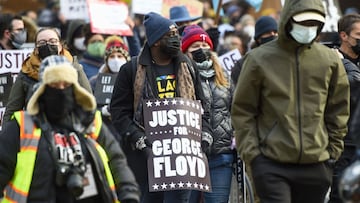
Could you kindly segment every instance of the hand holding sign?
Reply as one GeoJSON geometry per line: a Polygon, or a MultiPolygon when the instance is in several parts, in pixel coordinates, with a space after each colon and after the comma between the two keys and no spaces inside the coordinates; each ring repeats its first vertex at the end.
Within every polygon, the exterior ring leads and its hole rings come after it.
{"type": "Polygon", "coordinates": [[[144,124],[146,137],[152,144],[150,156],[148,158],[148,163],[149,191],[162,191],[184,189],[192,189],[211,192],[210,178],[208,164],[206,155],[203,153],[201,143],[202,134],[201,129],[201,106],[200,102],[181,98],[173,98],[171,99],[145,100],[143,104],[144,112],[144,124]]]}

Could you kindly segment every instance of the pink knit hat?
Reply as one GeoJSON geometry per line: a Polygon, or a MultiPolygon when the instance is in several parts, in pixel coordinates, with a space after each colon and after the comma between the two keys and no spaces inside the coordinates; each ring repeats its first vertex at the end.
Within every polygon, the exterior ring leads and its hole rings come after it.
{"type": "Polygon", "coordinates": [[[191,44],[198,41],[202,41],[207,43],[208,45],[209,43],[210,48],[213,49],[213,44],[209,36],[200,26],[196,25],[188,25],[190,26],[186,26],[182,34],[182,51],[185,52],[191,44]]]}

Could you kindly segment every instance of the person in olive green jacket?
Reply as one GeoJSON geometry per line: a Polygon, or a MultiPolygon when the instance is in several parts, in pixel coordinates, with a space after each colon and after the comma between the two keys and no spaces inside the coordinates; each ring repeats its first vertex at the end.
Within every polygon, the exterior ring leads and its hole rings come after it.
{"type": "Polygon", "coordinates": [[[251,168],[257,194],[262,202],[296,202],[319,203],[323,202],[332,180],[332,167],[343,151],[343,139],[347,132],[347,122],[349,115],[349,84],[346,73],[341,60],[336,52],[315,41],[325,23],[325,11],[321,0],[289,0],[285,2],[280,21],[277,39],[263,45],[261,49],[255,49],[246,55],[243,67],[235,90],[232,108],[232,122],[235,129],[237,148],[241,157],[251,168]]]}
{"type": "Polygon", "coordinates": [[[72,56],[69,51],[64,48],[60,41],[60,36],[57,30],[54,28],[47,27],[49,28],[43,28],[38,31],[35,38],[35,46],[34,50],[28,58],[23,62],[21,70],[16,80],[11,89],[8,99],[3,119],[3,123],[10,120],[13,113],[19,110],[23,110],[26,106],[27,102],[30,97],[32,93],[32,88],[34,84],[38,82],[38,74],[40,66],[41,61],[45,58],[50,55],[63,55],[70,61],[71,61],[78,73],[78,78],[80,85],[91,93],[92,91],[88,80],[83,70],[82,66],[78,63],[77,58],[72,56]]]}

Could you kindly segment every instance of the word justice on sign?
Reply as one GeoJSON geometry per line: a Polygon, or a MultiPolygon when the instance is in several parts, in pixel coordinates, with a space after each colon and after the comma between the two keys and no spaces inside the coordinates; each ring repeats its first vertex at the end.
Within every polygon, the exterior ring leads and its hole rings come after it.
{"type": "Polygon", "coordinates": [[[163,126],[170,125],[172,126],[177,125],[183,125],[196,128],[196,129],[200,129],[201,128],[200,123],[200,115],[191,111],[181,109],[177,109],[177,110],[172,109],[170,110],[166,110],[154,111],[152,112],[152,116],[153,120],[149,121],[150,128],[151,127],[163,126]]]}

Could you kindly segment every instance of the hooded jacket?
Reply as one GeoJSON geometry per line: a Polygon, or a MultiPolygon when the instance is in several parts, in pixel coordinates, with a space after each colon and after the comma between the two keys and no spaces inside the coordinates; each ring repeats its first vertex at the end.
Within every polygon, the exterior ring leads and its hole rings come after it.
{"type": "Polygon", "coordinates": [[[83,51],[76,49],[76,47],[74,45],[75,33],[81,31],[82,26],[85,24],[85,21],[81,19],[74,19],[69,22],[67,30],[66,39],[67,45],[71,54],[77,56],[79,60],[80,58],[81,60],[83,51]]]}
{"type": "MultiPolygon", "coordinates": [[[[347,122],[349,115],[349,84],[345,70],[341,60],[335,51],[316,42],[305,45],[297,43],[289,34],[292,16],[300,12],[309,11],[317,12],[325,16],[322,0],[287,0],[282,11],[282,17],[279,24],[279,35],[277,39],[261,46],[261,48],[255,49],[247,54],[244,63],[235,92],[232,109],[232,122],[234,126],[237,145],[242,159],[249,163],[257,156],[261,154],[275,161],[286,163],[304,164],[321,162],[330,158],[338,159],[343,149],[343,138],[347,132],[347,122]]],[[[323,26],[319,26],[318,33],[319,33],[323,26]]]]}

